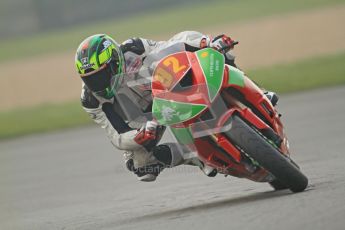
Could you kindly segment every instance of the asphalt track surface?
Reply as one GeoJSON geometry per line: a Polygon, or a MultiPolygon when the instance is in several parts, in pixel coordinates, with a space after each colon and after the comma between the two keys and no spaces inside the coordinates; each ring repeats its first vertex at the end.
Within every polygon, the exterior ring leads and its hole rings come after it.
{"type": "Polygon", "coordinates": [[[27,137],[0,143],[0,229],[38,229],[141,229],[254,229],[258,230],[281,229],[334,229],[345,230],[345,86],[285,96],[281,98],[279,107],[284,119],[289,136],[294,159],[310,179],[310,184],[305,192],[294,194],[287,190],[275,192],[267,185],[236,178],[219,176],[212,178],[205,177],[197,168],[185,166],[164,171],[155,183],[141,183],[123,167],[121,153],[115,150],[107,140],[102,130],[95,127],[89,127],[57,133],[27,137]]]}

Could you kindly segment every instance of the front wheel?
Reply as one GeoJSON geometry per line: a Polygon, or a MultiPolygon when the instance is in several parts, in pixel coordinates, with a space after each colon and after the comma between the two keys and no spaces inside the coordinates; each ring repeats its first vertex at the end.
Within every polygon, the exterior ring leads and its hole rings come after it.
{"type": "Polygon", "coordinates": [[[305,190],[308,184],[308,180],[306,176],[285,156],[269,143],[268,140],[258,133],[258,131],[254,129],[244,122],[241,118],[237,116],[233,116],[231,119],[231,126],[230,130],[225,133],[230,140],[244,150],[245,153],[254,160],[259,163],[262,167],[268,171],[281,183],[279,187],[284,187],[284,185],[292,191],[295,192],[300,192],[305,190]]]}
{"type": "Polygon", "coordinates": [[[273,190],[277,190],[275,191],[287,189],[290,188],[284,184],[277,179],[272,180],[274,181],[269,182],[269,184],[275,189],[273,190]]]}

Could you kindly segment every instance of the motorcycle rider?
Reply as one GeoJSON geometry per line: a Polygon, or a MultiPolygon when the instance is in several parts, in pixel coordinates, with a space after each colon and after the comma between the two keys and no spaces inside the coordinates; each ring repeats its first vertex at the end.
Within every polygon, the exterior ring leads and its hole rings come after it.
{"type": "Polygon", "coordinates": [[[129,101],[127,96],[132,93],[127,91],[121,82],[126,80],[116,76],[126,73],[137,71],[148,54],[165,46],[179,42],[183,42],[185,51],[195,51],[209,46],[225,54],[226,63],[235,66],[234,57],[228,53],[234,46],[234,41],[226,35],[220,35],[213,38],[195,31],[187,31],[177,34],[167,41],[156,41],[140,38],[131,38],[120,45],[108,35],[98,34],[91,36],[82,41],[77,50],[75,60],[78,73],[83,81],[81,97],[81,102],[84,109],[96,123],[106,130],[107,135],[111,142],[117,149],[124,150],[124,156],[126,165],[129,170],[135,173],[140,181],[154,181],[163,168],[185,164],[198,165],[207,176],[216,176],[217,170],[207,166],[194,157],[187,157],[183,154],[189,151],[176,143],[166,143],[158,145],[166,127],[159,126],[151,117],[140,116],[130,119],[134,112],[130,111],[135,107],[139,107],[143,111],[150,111],[152,99],[150,93],[145,95],[133,95],[129,101]]]}

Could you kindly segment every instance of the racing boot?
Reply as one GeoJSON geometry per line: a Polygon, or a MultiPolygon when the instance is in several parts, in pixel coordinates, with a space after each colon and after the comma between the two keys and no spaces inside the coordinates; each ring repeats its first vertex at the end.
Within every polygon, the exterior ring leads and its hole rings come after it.
{"type": "Polygon", "coordinates": [[[125,164],[128,170],[134,173],[137,177],[139,181],[149,182],[157,180],[155,179],[164,168],[164,164],[156,160],[152,153],[147,151],[143,148],[135,151],[128,151],[124,152],[125,164]]]}
{"type": "Polygon", "coordinates": [[[137,168],[134,167],[133,159],[130,159],[126,161],[126,166],[128,170],[134,172],[132,173],[136,174],[139,181],[148,182],[150,182],[155,181],[160,172],[164,169],[164,165],[160,163],[158,163],[152,164],[137,168]]]}
{"type": "Polygon", "coordinates": [[[139,181],[147,182],[151,182],[156,180],[157,177],[163,169],[168,167],[172,167],[173,158],[171,150],[168,145],[159,145],[153,147],[151,152],[147,153],[148,155],[152,155],[156,162],[146,165],[139,167],[135,167],[134,164],[133,158],[130,157],[127,161],[126,159],[126,168],[136,174],[139,181]]]}
{"type": "Polygon", "coordinates": [[[165,165],[165,167],[173,167],[184,163],[189,165],[198,166],[204,173],[206,175],[210,177],[215,177],[217,174],[217,170],[214,168],[207,165],[206,165],[198,159],[193,159],[187,160],[183,159],[182,154],[181,156],[182,148],[181,150],[177,149],[178,145],[173,144],[169,143],[171,144],[165,144],[159,145],[153,148],[153,154],[156,159],[165,165]]]}

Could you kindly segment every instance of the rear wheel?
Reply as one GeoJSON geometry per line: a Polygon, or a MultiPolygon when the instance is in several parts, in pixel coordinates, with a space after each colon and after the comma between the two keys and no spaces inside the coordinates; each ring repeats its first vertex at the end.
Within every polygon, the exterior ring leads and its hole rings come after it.
{"type": "Polygon", "coordinates": [[[238,116],[233,116],[231,119],[231,127],[229,131],[225,132],[228,138],[241,148],[243,149],[246,154],[261,165],[265,169],[271,173],[276,178],[276,182],[272,181],[271,185],[275,188],[283,189],[284,186],[294,192],[301,192],[308,186],[308,178],[292,163],[290,159],[285,156],[277,149],[269,143],[267,139],[256,130],[248,125],[238,116]]]}

